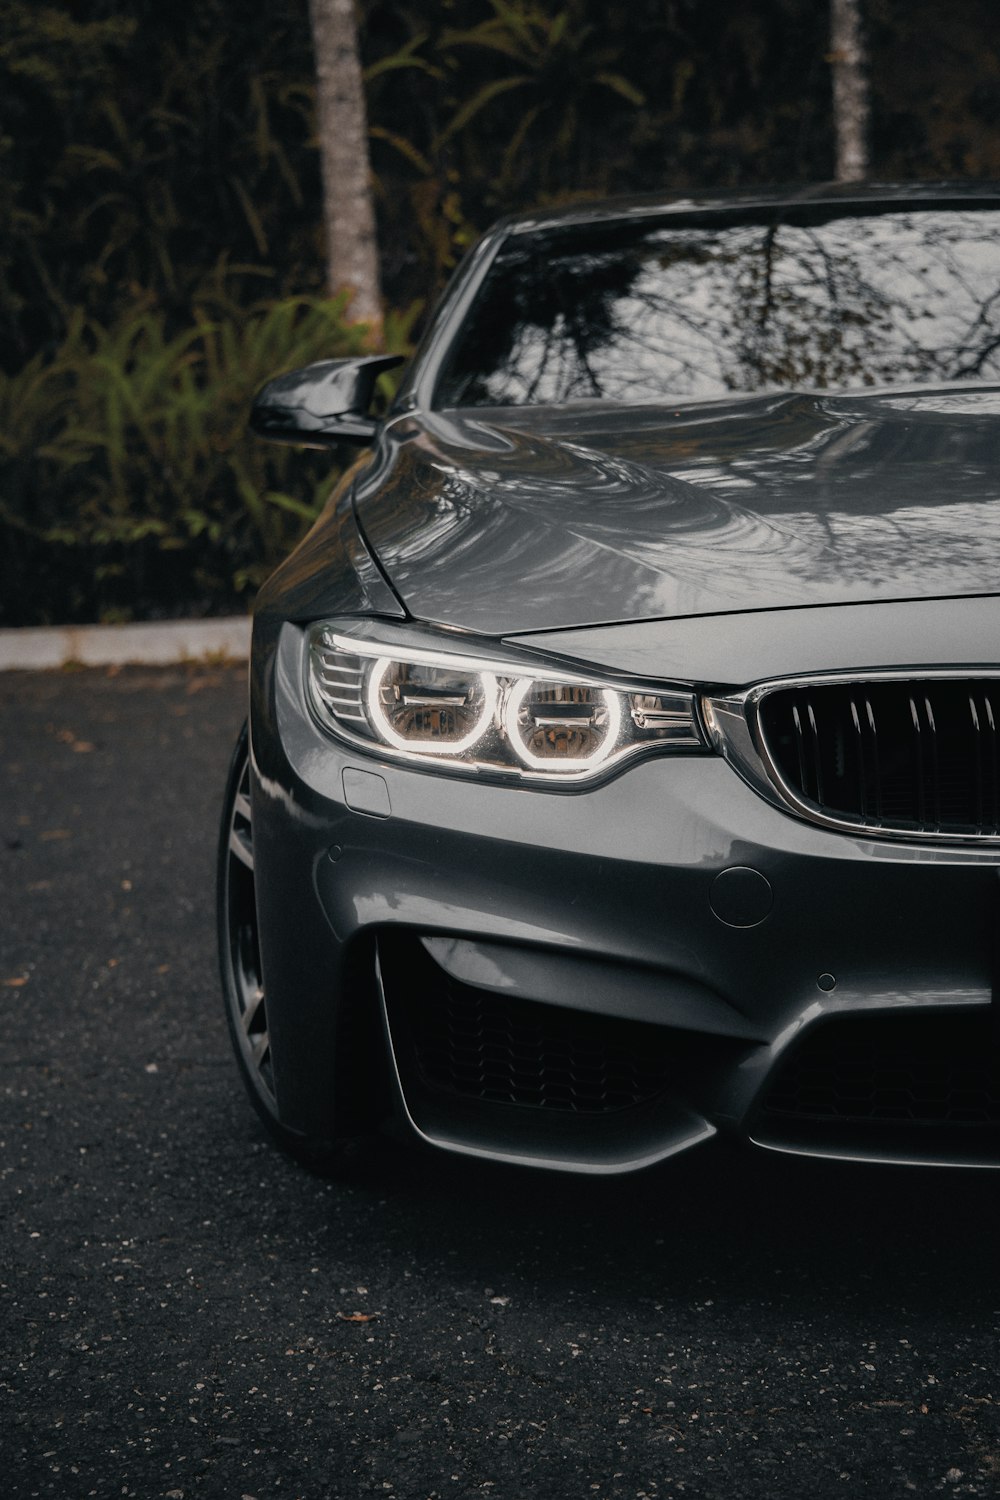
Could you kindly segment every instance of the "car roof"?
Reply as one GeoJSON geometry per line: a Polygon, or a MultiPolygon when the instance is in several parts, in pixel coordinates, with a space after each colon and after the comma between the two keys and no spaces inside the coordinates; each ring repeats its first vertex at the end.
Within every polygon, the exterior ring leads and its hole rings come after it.
{"type": "Polygon", "coordinates": [[[857,205],[869,212],[883,206],[888,210],[904,205],[977,201],[983,203],[1000,202],[1000,182],[968,180],[882,183],[828,183],[721,190],[695,194],[646,194],[577,202],[555,207],[543,207],[508,216],[494,225],[494,230],[516,235],[649,219],[668,219],[673,216],[737,216],[756,209],[772,210],[812,205],[857,205]]]}

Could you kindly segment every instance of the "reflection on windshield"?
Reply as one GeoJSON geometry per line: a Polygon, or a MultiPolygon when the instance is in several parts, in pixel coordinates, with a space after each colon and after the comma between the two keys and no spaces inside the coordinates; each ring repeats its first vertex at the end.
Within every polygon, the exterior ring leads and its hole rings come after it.
{"type": "Polygon", "coordinates": [[[953,208],[836,217],[825,222],[746,223],[724,227],[668,227],[562,231],[558,237],[514,236],[500,252],[446,367],[436,399],[439,406],[556,404],[597,400],[642,403],[801,388],[826,389],[1000,378],[1000,212],[953,208]]]}

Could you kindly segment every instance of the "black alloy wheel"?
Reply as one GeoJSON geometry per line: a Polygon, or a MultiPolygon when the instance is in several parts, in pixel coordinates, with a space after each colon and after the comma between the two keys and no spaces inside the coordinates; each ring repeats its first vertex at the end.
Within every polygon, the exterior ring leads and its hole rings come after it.
{"type": "Polygon", "coordinates": [[[247,725],[243,727],[231,762],[221,825],[218,867],[218,930],[221,977],[228,1026],[239,1066],[255,1107],[272,1133],[283,1135],[278,1118],[258,934],[250,793],[250,767],[247,725]]]}
{"type": "Polygon", "coordinates": [[[248,726],[244,724],[231,760],[221,821],[217,871],[217,929],[223,996],[227,1023],[236,1058],[253,1105],[276,1144],[313,1171],[328,1177],[356,1170],[363,1157],[356,1137],[320,1141],[291,1130],[279,1119],[258,928],[250,782],[251,778],[248,726]]]}

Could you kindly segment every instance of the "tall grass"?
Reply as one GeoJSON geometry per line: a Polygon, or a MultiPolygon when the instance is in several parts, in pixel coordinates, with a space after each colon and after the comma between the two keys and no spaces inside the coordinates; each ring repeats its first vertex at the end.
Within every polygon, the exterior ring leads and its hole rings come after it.
{"type": "MultiPolygon", "coordinates": [[[[14,376],[0,375],[0,619],[4,624],[123,618],[238,607],[314,519],[338,470],[333,457],[265,444],[247,434],[246,419],[253,394],[268,377],[316,359],[363,352],[365,329],[345,322],[343,301],[295,297],[241,311],[221,294],[200,303],[185,331],[169,337],[163,313],[140,302],[107,328],[73,313],[64,342],[52,355],[39,354],[14,376]]],[[[395,318],[389,330],[397,348],[405,348],[410,318],[395,318]]]]}

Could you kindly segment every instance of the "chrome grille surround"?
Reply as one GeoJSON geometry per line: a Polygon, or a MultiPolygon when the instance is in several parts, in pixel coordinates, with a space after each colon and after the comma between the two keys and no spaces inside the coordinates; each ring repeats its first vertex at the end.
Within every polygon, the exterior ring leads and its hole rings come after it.
{"type": "MultiPolygon", "coordinates": [[[[736,693],[702,698],[702,713],[714,746],[761,796],[779,808],[815,825],[872,840],[940,845],[1000,846],[1000,667],[971,666],[940,669],[909,668],[875,672],[848,672],[771,680],[736,693]],[[819,696],[829,689],[846,690],[861,754],[874,752],[877,782],[879,695],[887,687],[898,697],[907,690],[914,707],[913,754],[927,758],[917,796],[937,805],[937,814],[904,821],[885,814],[874,787],[870,805],[847,811],[832,806],[828,799],[812,799],[788,772],[767,721],[767,702],[780,692],[819,696]],[[977,782],[982,814],[977,823],[959,827],[942,826],[940,782],[935,780],[942,734],[955,732],[955,724],[938,724],[931,695],[938,689],[968,690],[969,718],[965,733],[981,736],[977,782]]],[[[815,719],[803,721],[805,736],[820,740],[824,727],[815,719]]],[[[969,775],[974,776],[975,755],[969,755],[969,775]]]]}

